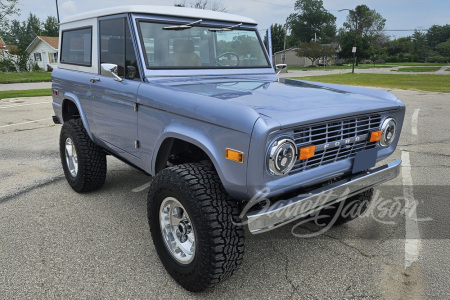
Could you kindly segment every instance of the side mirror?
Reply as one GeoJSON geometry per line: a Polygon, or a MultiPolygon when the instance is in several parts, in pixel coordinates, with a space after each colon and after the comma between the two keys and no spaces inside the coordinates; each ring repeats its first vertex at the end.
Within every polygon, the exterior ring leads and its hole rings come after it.
{"type": "Polygon", "coordinates": [[[281,73],[284,69],[287,69],[287,64],[277,64],[276,67],[277,75],[281,73]]]}
{"type": "Polygon", "coordinates": [[[116,64],[106,63],[102,63],[101,66],[101,75],[110,77],[114,77],[115,80],[121,82],[124,80],[122,78],[118,76],[118,67],[116,64]]]}

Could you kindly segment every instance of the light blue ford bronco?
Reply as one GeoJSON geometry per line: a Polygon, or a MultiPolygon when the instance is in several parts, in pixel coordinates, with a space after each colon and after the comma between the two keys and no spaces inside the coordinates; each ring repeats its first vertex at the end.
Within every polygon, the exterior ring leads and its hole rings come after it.
{"type": "Polygon", "coordinates": [[[358,216],[337,214],[336,209],[343,203],[360,212],[364,210],[372,196],[372,187],[395,178],[399,173],[401,161],[394,161],[378,167],[374,165],[394,152],[402,126],[405,108],[401,101],[391,94],[376,90],[277,78],[253,19],[223,13],[178,7],[126,6],[105,9],[70,17],[61,23],[59,65],[52,73],[54,122],[62,125],[60,137],[60,151],[62,164],[67,181],[76,192],[89,192],[104,185],[107,169],[106,155],[112,155],[153,177],[147,198],[148,219],[152,238],[159,257],[170,275],[186,289],[195,292],[202,291],[231,276],[242,262],[244,251],[244,226],[253,234],[262,233],[313,214],[322,214],[324,223],[342,224],[358,216]]]}

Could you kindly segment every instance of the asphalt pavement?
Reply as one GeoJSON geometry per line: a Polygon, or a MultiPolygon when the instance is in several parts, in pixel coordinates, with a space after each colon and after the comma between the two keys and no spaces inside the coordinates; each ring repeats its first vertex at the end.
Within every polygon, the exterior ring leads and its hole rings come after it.
{"type": "Polygon", "coordinates": [[[146,195],[151,177],[133,169],[114,158],[108,157],[108,173],[105,186],[96,192],[76,194],[64,180],[58,149],[60,125],[54,125],[52,119],[51,97],[0,99],[0,299],[60,299],[73,298],[162,299],[166,298],[189,299],[419,299],[450,299],[450,274],[448,204],[450,131],[449,106],[450,94],[415,91],[390,90],[408,105],[401,140],[396,152],[384,162],[404,159],[402,174],[389,184],[378,188],[378,199],[393,199],[387,207],[393,216],[384,219],[376,212],[337,228],[333,228],[321,235],[308,238],[295,236],[311,234],[316,228],[307,223],[294,229],[293,224],[265,234],[257,235],[246,234],[246,251],[243,264],[235,275],[212,289],[200,294],[189,293],[176,284],[166,272],[158,258],[149,233],[146,214],[146,195]],[[417,200],[416,219],[397,212],[392,203],[403,203],[405,197],[417,200]],[[414,239],[405,240],[406,235],[417,234],[414,239]]]}
{"type": "Polygon", "coordinates": [[[32,83],[22,83],[4,84],[0,84],[0,91],[21,90],[40,89],[44,89],[51,88],[52,83],[50,82],[34,82],[32,83]]]}

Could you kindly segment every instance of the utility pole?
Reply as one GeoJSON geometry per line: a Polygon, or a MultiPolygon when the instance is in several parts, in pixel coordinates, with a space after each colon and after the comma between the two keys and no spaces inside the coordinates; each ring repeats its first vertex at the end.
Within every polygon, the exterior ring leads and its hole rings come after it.
{"type": "Polygon", "coordinates": [[[57,16],[58,26],[60,22],[59,13],[58,0],[56,0],[56,4],[57,16]]]}
{"type": "Polygon", "coordinates": [[[286,18],[285,29],[284,44],[283,56],[282,59],[283,64],[285,64],[286,56],[286,48],[287,32],[287,28],[288,22],[286,21],[288,21],[286,18]]]}

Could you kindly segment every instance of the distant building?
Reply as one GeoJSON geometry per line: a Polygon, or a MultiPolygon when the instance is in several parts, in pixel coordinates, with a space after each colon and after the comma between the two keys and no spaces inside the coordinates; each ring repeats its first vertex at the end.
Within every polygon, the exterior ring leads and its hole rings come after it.
{"type": "Polygon", "coordinates": [[[11,45],[6,45],[6,44],[2,38],[0,36],[0,58],[1,60],[6,59],[10,59],[15,60],[16,56],[10,54],[15,50],[17,50],[17,46],[11,45]]]}
{"type": "Polygon", "coordinates": [[[287,64],[288,68],[291,66],[299,67],[303,67],[308,66],[312,64],[311,60],[305,57],[298,57],[296,54],[296,49],[298,48],[289,48],[291,49],[286,49],[286,51],[281,51],[274,53],[273,58],[273,62],[275,65],[278,64],[283,64],[281,63],[287,64]],[[285,61],[283,61],[283,57],[285,53],[285,61]]]}
{"type": "Polygon", "coordinates": [[[36,37],[29,45],[26,50],[30,54],[29,58],[33,63],[37,63],[42,70],[47,71],[56,67],[58,59],[59,38],[57,37],[36,36],[36,37]]]}
{"type": "MultiPolygon", "coordinates": [[[[296,50],[299,48],[289,48],[291,49],[286,49],[285,54],[285,61],[283,62],[284,50],[274,53],[273,57],[273,61],[274,65],[279,64],[283,64],[281,63],[287,64],[288,68],[291,66],[298,67],[304,67],[312,65],[312,61],[308,58],[304,57],[298,57],[296,50]]],[[[338,59],[337,54],[341,47],[333,44],[329,44],[336,48],[336,54],[331,57],[327,58],[326,64],[329,66],[337,64],[342,64],[342,59],[338,59]]],[[[318,59],[315,61],[315,65],[324,65],[324,59],[318,59]]]]}

